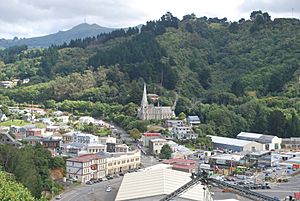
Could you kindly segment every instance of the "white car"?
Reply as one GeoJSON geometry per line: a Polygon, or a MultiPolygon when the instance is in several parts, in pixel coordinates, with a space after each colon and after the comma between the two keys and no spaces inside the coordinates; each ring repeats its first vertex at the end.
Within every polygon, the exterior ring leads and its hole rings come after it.
{"type": "Polygon", "coordinates": [[[107,186],[106,190],[104,191],[108,192],[111,192],[112,190],[111,186],[107,186]]]}
{"type": "Polygon", "coordinates": [[[54,199],[59,200],[63,197],[61,195],[57,195],[59,196],[55,196],[57,197],[54,199]]]}

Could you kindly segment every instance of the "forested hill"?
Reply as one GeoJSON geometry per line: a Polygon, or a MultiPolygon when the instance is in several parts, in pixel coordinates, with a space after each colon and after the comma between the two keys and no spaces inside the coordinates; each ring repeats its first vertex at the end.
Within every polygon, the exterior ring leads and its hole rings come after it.
{"type": "MultiPolygon", "coordinates": [[[[176,109],[177,114],[182,111],[188,114],[196,114],[200,116],[203,123],[202,133],[232,136],[242,130],[247,131],[271,133],[281,136],[300,135],[300,86],[299,82],[300,70],[300,21],[296,19],[272,19],[267,12],[253,11],[248,19],[241,19],[237,22],[228,22],[226,18],[221,19],[215,18],[198,17],[192,14],[185,16],[180,20],[168,12],[157,21],[149,21],[141,29],[133,28],[126,30],[116,30],[109,33],[83,39],[71,40],[69,44],[58,46],[53,46],[47,49],[29,49],[25,46],[13,47],[0,51],[0,80],[31,78],[30,83],[12,89],[1,91],[16,102],[31,102],[42,103],[51,100],[58,102],[66,100],[78,100],[125,105],[131,102],[138,104],[140,102],[143,82],[147,82],[149,92],[159,94],[161,105],[171,105],[175,98],[175,91],[179,97],[176,109]]],[[[133,110],[132,116],[136,115],[133,110]]]]}
{"type": "Polygon", "coordinates": [[[29,47],[48,47],[52,45],[61,45],[64,43],[69,43],[71,39],[83,38],[96,36],[102,33],[108,33],[116,29],[114,28],[109,28],[100,26],[96,24],[91,24],[83,23],[76,26],[75,26],[69,30],[63,31],[59,31],[59,32],[43,36],[30,38],[26,38],[22,39],[14,38],[13,40],[5,39],[0,39],[0,48],[6,48],[14,46],[26,45],[29,47]]]}

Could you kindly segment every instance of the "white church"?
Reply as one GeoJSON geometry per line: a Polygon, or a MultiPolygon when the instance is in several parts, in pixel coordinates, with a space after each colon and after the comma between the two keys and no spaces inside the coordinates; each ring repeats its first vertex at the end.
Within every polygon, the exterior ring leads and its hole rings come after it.
{"type": "Polygon", "coordinates": [[[141,103],[141,107],[138,110],[138,117],[142,120],[155,120],[170,119],[174,117],[175,117],[174,108],[167,106],[155,106],[152,104],[148,104],[146,86],[146,84],[144,84],[144,88],[143,95],[141,103]]]}

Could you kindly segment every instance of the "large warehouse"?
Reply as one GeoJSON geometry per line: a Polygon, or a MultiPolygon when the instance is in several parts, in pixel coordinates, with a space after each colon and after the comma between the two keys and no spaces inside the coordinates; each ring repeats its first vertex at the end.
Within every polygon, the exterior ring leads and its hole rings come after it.
{"type": "MultiPolygon", "coordinates": [[[[191,180],[191,174],[175,170],[163,168],[155,168],[153,169],[149,169],[142,172],[136,172],[127,174],[126,173],[124,177],[116,198],[116,201],[148,201],[159,200],[165,196],[171,193],[182,186],[187,183],[191,180]]],[[[204,186],[200,183],[185,192],[173,200],[179,201],[212,201],[211,195],[208,191],[203,189],[204,186]]]]}
{"type": "Polygon", "coordinates": [[[235,152],[245,151],[249,151],[253,152],[258,151],[263,151],[264,149],[264,145],[253,141],[242,140],[238,139],[224,137],[214,136],[209,136],[212,140],[214,148],[224,149],[231,150],[235,152]]]}
{"type": "Polygon", "coordinates": [[[278,136],[267,135],[255,133],[242,132],[237,135],[238,140],[239,139],[244,140],[254,141],[259,143],[264,144],[264,149],[267,150],[277,150],[281,148],[282,139],[277,137],[278,136]]]}

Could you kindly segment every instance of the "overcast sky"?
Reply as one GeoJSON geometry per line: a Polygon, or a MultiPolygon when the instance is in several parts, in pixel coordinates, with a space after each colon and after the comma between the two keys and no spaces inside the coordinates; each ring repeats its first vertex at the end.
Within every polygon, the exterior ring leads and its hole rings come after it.
{"type": "Polygon", "coordinates": [[[183,15],[188,14],[195,13],[197,17],[207,16],[208,17],[217,17],[221,18],[226,17],[231,21],[235,21],[241,18],[249,18],[251,11],[256,10],[267,11],[273,19],[277,17],[294,17],[299,19],[300,15],[300,0],[1,0],[0,5],[0,38],[11,38],[15,36],[22,37],[31,37],[55,33],[61,30],[66,30],[85,21],[90,24],[94,23],[108,27],[122,27],[135,26],[139,24],[144,24],[146,21],[159,19],[163,14],[169,11],[174,15],[181,19],[183,15]]]}

